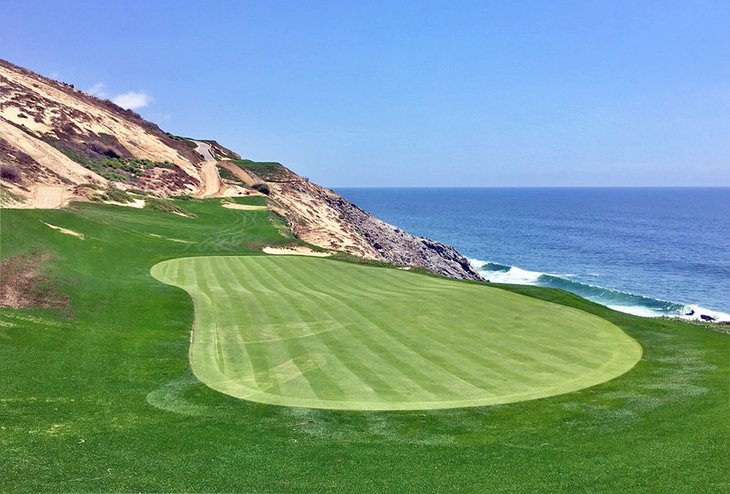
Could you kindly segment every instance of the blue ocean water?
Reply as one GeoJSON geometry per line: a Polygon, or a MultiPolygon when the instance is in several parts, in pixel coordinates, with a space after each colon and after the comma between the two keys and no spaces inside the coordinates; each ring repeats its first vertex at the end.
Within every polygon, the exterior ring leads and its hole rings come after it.
{"type": "Polygon", "coordinates": [[[709,314],[720,320],[730,319],[730,188],[379,188],[341,188],[336,191],[382,220],[418,235],[424,235],[453,246],[469,258],[484,277],[495,282],[508,282],[562,288],[618,310],[645,316],[671,316],[698,318],[700,314],[709,314]]]}

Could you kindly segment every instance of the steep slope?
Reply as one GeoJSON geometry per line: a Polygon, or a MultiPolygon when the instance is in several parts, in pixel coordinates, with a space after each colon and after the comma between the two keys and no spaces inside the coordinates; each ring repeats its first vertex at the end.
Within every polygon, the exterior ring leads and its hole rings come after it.
{"type": "Polygon", "coordinates": [[[339,195],[296,174],[279,163],[256,163],[248,161],[239,161],[240,166],[260,181],[266,183],[272,199],[279,204],[277,211],[286,218],[295,234],[309,243],[325,248],[343,251],[359,257],[386,261],[403,266],[424,268],[439,274],[460,279],[483,280],[473,269],[466,258],[453,248],[427,238],[415,236],[376,218],[339,195]]]}
{"type": "Polygon", "coordinates": [[[261,192],[270,194],[273,209],[286,218],[295,234],[305,241],[324,248],[343,251],[363,258],[386,261],[404,266],[421,267],[446,276],[476,280],[481,279],[465,258],[452,248],[425,238],[417,237],[380,221],[333,192],[310,182],[277,163],[256,163],[246,160],[214,141],[202,141],[171,136],[133,112],[80,91],[70,85],[51,80],[0,59],[0,205],[16,207],[43,208],[60,208],[72,200],[81,200],[99,188],[115,187],[124,190],[133,189],[157,196],[192,195],[201,198],[230,196],[261,192]],[[219,169],[235,180],[221,180],[219,169]]]}
{"type": "Polygon", "coordinates": [[[111,180],[120,188],[134,187],[163,195],[191,193],[198,189],[200,179],[198,167],[201,159],[186,142],[174,139],[132,111],[125,110],[110,102],[93,97],[69,85],[50,80],[0,59],[0,146],[4,168],[1,177],[6,188],[28,206],[33,206],[32,199],[40,186],[63,186],[72,197],[76,186],[88,183],[106,187],[111,180]]]}

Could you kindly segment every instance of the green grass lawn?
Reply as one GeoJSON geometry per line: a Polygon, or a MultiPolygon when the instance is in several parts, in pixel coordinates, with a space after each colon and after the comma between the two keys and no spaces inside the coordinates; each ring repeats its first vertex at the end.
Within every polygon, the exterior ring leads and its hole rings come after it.
{"type": "Polygon", "coordinates": [[[585,312],[494,288],[390,269],[377,268],[329,260],[290,256],[198,257],[169,260],[153,266],[151,273],[159,280],[185,289],[194,298],[195,318],[190,357],[193,372],[203,383],[230,396],[278,405],[357,410],[408,410],[463,407],[513,402],[574,391],[609,380],[629,370],[642,357],[639,345],[613,324],[585,312]]]}
{"type": "Polygon", "coordinates": [[[277,406],[234,398],[200,383],[189,367],[190,331],[194,321],[194,303],[184,290],[159,282],[150,275],[150,268],[160,262],[181,257],[258,255],[263,245],[292,241],[282,223],[270,212],[223,209],[217,200],[174,201],[196,217],[86,203],[68,211],[0,210],[0,257],[34,253],[51,255],[45,270],[70,303],[63,309],[0,309],[0,492],[142,492],[527,492],[728,492],[730,485],[725,467],[730,454],[730,336],[681,321],[649,320],[618,313],[562,291],[504,285],[504,290],[578,309],[614,323],[644,348],[640,362],[619,377],[591,387],[541,399],[481,407],[401,411],[346,411],[277,406]],[[84,234],[83,239],[49,228],[44,222],[84,234]]]}

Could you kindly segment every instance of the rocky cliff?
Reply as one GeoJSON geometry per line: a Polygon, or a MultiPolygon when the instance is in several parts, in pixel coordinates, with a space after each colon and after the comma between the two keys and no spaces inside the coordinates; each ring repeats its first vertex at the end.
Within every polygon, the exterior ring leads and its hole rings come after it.
{"type": "Polygon", "coordinates": [[[122,109],[110,101],[99,99],[64,83],[51,80],[0,59],[0,205],[7,207],[27,207],[44,208],[61,207],[73,200],[84,200],[96,190],[112,188],[159,196],[192,195],[199,197],[231,196],[249,193],[267,193],[271,199],[272,209],[286,218],[295,234],[305,241],[324,248],[342,251],[368,259],[381,260],[403,266],[424,268],[449,277],[477,280],[482,279],[455,249],[426,238],[417,237],[377,219],[332,191],[310,182],[277,163],[258,163],[246,160],[214,141],[195,141],[170,135],[131,111],[122,109]]]}

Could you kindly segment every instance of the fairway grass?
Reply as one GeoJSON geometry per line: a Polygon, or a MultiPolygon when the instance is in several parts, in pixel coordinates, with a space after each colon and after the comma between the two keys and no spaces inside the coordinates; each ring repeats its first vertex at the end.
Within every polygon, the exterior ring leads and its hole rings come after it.
{"type": "MultiPolygon", "coordinates": [[[[654,492],[667,493],[730,492],[726,461],[730,456],[729,397],[730,337],[705,326],[678,320],[640,318],[608,309],[561,290],[527,286],[490,284],[484,290],[510,292],[551,303],[552,310],[572,308],[609,321],[640,343],[644,354],[632,370],[603,384],[541,399],[481,407],[402,411],[355,411],[277,406],[236,398],[207,387],[191,372],[190,335],[195,308],[188,292],[152,278],[149,268],[166,260],[200,256],[259,256],[264,246],[290,247],[294,240],[280,218],[268,210],[234,210],[221,207],[221,200],[171,200],[190,216],[101,204],[76,204],[60,210],[0,210],[0,258],[52,256],[44,272],[69,304],[64,308],[0,309],[0,492],[397,492],[401,493],[458,492],[654,492]],[[84,239],[48,227],[45,222],[84,235],[84,239]]],[[[315,276],[295,284],[311,283],[316,290],[346,291],[337,278],[326,277],[325,264],[316,264],[315,276]]],[[[363,272],[393,284],[425,277],[389,268],[408,277],[392,279],[375,269],[363,272]]],[[[359,300],[366,305],[373,291],[394,292],[396,285],[366,285],[359,300]]],[[[265,197],[227,198],[242,204],[266,205],[265,197]]],[[[425,318],[431,308],[424,303],[417,314],[395,314],[402,319],[425,318]]],[[[315,328],[320,339],[348,333],[315,328]]],[[[462,318],[463,303],[448,307],[454,319],[462,318]]],[[[303,366],[329,362],[314,354],[303,366]]],[[[343,264],[339,261],[298,257],[305,261],[343,264]]],[[[482,308],[491,317],[508,308],[482,308]]],[[[474,341],[467,350],[485,353],[474,341]]],[[[252,283],[243,277],[237,279],[248,290],[252,283]]],[[[285,256],[269,256],[281,264],[285,256]]]]}
{"type": "Polygon", "coordinates": [[[410,410],[467,407],[517,402],[571,392],[610,380],[630,370],[641,359],[642,348],[619,328],[604,319],[579,310],[487,286],[393,270],[327,260],[285,256],[208,256],[173,259],[156,264],[150,273],[159,280],[186,290],[193,299],[195,315],[190,357],[193,372],[204,384],[227,395],[263,403],[300,407],[354,410],[410,410]]]}

